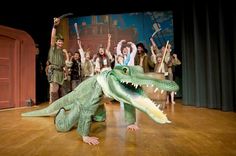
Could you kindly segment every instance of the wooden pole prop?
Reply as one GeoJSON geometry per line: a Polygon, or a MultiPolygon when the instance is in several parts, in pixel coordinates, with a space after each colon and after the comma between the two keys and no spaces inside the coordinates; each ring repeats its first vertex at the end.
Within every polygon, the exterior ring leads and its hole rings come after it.
{"type": "Polygon", "coordinates": [[[168,40],[165,47],[164,53],[162,57],[161,64],[158,71],[160,74],[161,71],[161,67],[162,69],[164,59],[166,54],[168,43],[169,45],[169,40],[168,40]]]}
{"type": "Polygon", "coordinates": [[[74,25],[76,33],[77,39],[80,39],[78,28],[78,27],[77,23],[74,23],[74,25]]]}

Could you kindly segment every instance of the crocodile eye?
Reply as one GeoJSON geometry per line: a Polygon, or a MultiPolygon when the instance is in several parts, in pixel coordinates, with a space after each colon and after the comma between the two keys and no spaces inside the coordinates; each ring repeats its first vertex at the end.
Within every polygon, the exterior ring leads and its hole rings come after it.
{"type": "Polygon", "coordinates": [[[128,68],[125,67],[122,69],[125,74],[128,74],[128,68]]]}

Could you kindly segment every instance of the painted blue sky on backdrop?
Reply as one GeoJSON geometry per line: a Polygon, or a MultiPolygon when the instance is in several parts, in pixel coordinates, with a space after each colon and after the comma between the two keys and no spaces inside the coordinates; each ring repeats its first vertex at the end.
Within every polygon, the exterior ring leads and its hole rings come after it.
{"type": "MultiPolygon", "coordinates": [[[[117,27],[125,30],[126,29],[131,27],[135,27],[138,33],[137,39],[134,43],[142,42],[148,47],[150,47],[150,38],[155,31],[154,27],[153,26],[154,23],[159,23],[160,27],[161,27],[161,31],[157,33],[154,38],[155,41],[158,46],[164,45],[167,40],[169,40],[172,45],[172,48],[174,48],[174,43],[173,22],[173,15],[171,11],[166,11],[162,12],[154,12],[136,13],[116,14],[111,14],[109,15],[113,22],[115,19],[117,22],[117,27]]],[[[73,28],[73,25],[76,21],[80,26],[82,22],[86,22],[86,25],[90,25],[92,21],[92,20],[91,16],[83,16],[85,17],[71,18],[69,20],[69,24],[70,28],[73,28]]],[[[97,22],[101,22],[102,18],[101,16],[96,16],[97,18],[97,22]]],[[[70,30],[70,31],[74,32],[75,30],[74,29],[70,30]]]]}

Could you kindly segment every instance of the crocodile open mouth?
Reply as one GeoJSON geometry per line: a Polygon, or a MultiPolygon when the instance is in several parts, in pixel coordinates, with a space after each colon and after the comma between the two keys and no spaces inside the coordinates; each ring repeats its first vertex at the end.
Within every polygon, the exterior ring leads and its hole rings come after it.
{"type": "Polygon", "coordinates": [[[160,92],[162,95],[163,93],[165,91],[158,88],[154,86],[156,85],[150,84],[148,85],[147,83],[146,85],[144,84],[141,85],[136,83],[137,84],[125,81],[120,81],[120,84],[126,88],[126,89],[136,93],[143,94],[144,90],[143,92],[143,86],[147,87],[151,87],[154,93],[160,92]]]}
{"type": "Polygon", "coordinates": [[[130,82],[120,81],[121,83],[120,84],[126,88],[126,89],[131,91],[132,92],[138,93],[142,94],[143,92],[142,87],[140,85],[131,83],[130,82]]]}
{"type": "MultiPolygon", "coordinates": [[[[163,124],[164,123],[169,123],[171,122],[167,119],[166,114],[164,114],[162,110],[159,109],[160,105],[156,104],[156,103],[146,96],[143,90],[141,85],[135,84],[130,82],[120,81],[119,90],[123,93],[124,97],[120,99],[128,99],[129,102],[127,103],[133,105],[134,107],[145,113],[152,119],[156,122],[159,123],[163,124]]],[[[152,87],[155,85],[146,85],[144,86],[152,87]]],[[[158,91],[157,88],[155,92],[158,91]]],[[[116,86],[118,86],[117,84],[116,86]]]]}

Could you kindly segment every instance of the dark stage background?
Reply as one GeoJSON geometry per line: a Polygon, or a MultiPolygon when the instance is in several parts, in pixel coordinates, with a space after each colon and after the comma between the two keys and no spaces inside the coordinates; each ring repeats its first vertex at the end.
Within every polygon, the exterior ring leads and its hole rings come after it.
{"type": "MultiPolygon", "coordinates": [[[[21,2],[14,2],[14,5],[18,7],[13,10],[11,8],[11,4],[5,6],[7,11],[0,9],[0,24],[3,25],[23,30],[29,33],[39,45],[40,53],[40,60],[44,67],[49,47],[50,33],[52,25],[52,18],[68,12],[73,12],[75,17],[83,16],[138,12],[155,11],[173,11],[174,33],[174,38],[175,50],[182,62],[182,66],[177,69],[177,75],[181,75],[182,79],[182,98],[185,104],[200,107],[214,108],[226,111],[236,111],[236,82],[236,65],[235,61],[236,55],[236,8],[232,1],[217,0],[213,2],[209,2],[209,0],[201,1],[186,1],[182,0],[178,1],[138,0],[122,1],[109,0],[111,1],[86,1],[82,5],[78,0],[76,3],[70,2],[48,4],[45,2],[32,2],[26,5],[21,2]],[[46,11],[47,8],[51,10],[46,11]]],[[[44,101],[47,94],[44,89],[47,87],[47,82],[37,80],[37,95],[39,101],[44,101]]]]}

